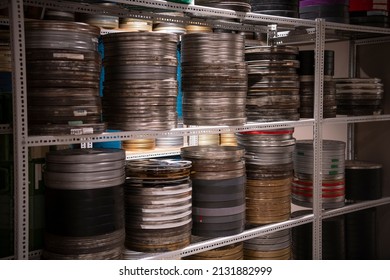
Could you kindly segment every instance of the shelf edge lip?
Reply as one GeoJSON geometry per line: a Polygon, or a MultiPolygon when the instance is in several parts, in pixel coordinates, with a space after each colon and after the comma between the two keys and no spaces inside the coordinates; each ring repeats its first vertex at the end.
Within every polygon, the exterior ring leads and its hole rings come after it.
{"type": "Polygon", "coordinates": [[[376,200],[359,202],[348,205],[341,208],[334,209],[330,210],[327,210],[323,211],[322,215],[322,219],[333,217],[358,211],[366,209],[380,206],[390,204],[390,197],[386,197],[376,200]]]}
{"type": "Polygon", "coordinates": [[[151,158],[155,158],[169,156],[175,156],[180,155],[180,148],[175,148],[177,149],[172,149],[164,151],[165,150],[154,150],[146,152],[126,152],[126,160],[139,159],[151,158]]]}
{"type": "Polygon", "coordinates": [[[182,257],[213,249],[242,241],[256,237],[286,229],[305,224],[313,222],[314,218],[314,214],[309,214],[299,217],[290,219],[290,220],[269,225],[262,226],[252,229],[246,230],[242,233],[230,236],[224,237],[215,238],[208,240],[192,244],[183,249],[154,255],[145,257],[140,259],[146,259],[150,260],[157,259],[171,259],[177,257],[182,257]]]}
{"type": "Polygon", "coordinates": [[[370,115],[368,116],[358,116],[344,117],[340,117],[324,119],[323,122],[326,124],[348,123],[359,123],[364,122],[383,121],[390,121],[390,115],[370,115]]]}
{"type": "Polygon", "coordinates": [[[263,129],[264,130],[292,127],[309,126],[313,126],[315,120],[311,119],[305,119],[297,121],[284,121],[274,122],[250,123],[240,126],[201,126],[186,128],[180,128],[164,131],[138,131],[116,132],[97,134],[76,135],[56,136],[28,136],[24,144],[28,146],[45,146],[65,144],[85,143],[96,142],[120,141],[132,139],[165,137],[168,136],[191,136],[205,134],[210,134],[231,133],[244,131],[257,130],[263,129]]]}

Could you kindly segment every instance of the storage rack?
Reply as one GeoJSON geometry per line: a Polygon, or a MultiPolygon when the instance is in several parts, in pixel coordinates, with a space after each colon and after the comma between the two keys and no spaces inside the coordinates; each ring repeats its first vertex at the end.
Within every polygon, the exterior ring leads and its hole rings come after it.
{"type": "MultiPolygon", "coordinates": [[[[322,180],[320,175],[322,162],[322,130],[325,123],[349,123],[349,146],[353,145],[353,124],[358,122],[389,121],[390,115],[351,117],[323,119],[322,109],[323,97],[323,55],[326,41],[352,40],[351,70],[354,66],[356,45],[386,42],[390,41],[390,29],[358,26],[326,22],[320,19],[314,21],[242,12],[153,0],[110,0],[120,4],[120,9],[109,9],[67,1],[37,0],[9,0],[0,2],[0,7],[9,7],[9,20],[3,19],[1,23],[10,25],[13,68],[13,119],[15,190],[15,224],[14,228],[15,242],[15,259],[27,259],[36,255],[40,252],[28,252],[28,164],[28,147],[66,144],[100,142],[148,137],[181,136],[190,136],[204,134],[227,133],[260,129],[270,129],[290,127],[309,126],[313,127],[314,153],[314,186],[320,186],[322,180]],[[314,118],[291,122],[280,122],[247,124],[243,126],[231,127],[222,126],[187,128],[159,132],[151,131],[107,133],[96,135],[48,136],[27,136],[27,104],[23,5],[33,6],[86,13],[111,14],[124,17],[130,16],[140,18],[156,18],[167,21],[176,21],[194,24],[216,26],[223,28],[247,31],[268,32],[267,24],[277,24],[278,31],[274,40],[275,44],[306,43],[315,44],[316,63],[315,68],[315,93],[314,118]],[[173,10],[186,13],[184,18],[155,15],[154,11],[173,10]],[[219,22],[215,19],[239,19],[240,23],[219,22]],[[149,8],[142,12],[138,7],[149,8]],[[123,7],[132,7],[131,12],[123,7]],[[190,14],[196,14],[196,19],[190,14]]],[[[321,243],[322,239],[322,219],[385,204],[390,204],[390,198],[384,198],[372,201],[353,204],[337,209],[322,211],[322,207],[320,188],[316,187],[313,196],[313,214],[295,218],[285,222],[264,226],[249,230],[237,235],[214,239],[194,244],[177,251],[145,257],[152,259],[161,259],[174,256],[184,256],[207,250],[307,223],[313,222],[313,259],[321,259],[322,253],[321,243]]],[[[10,133],[10,126],[3,123],[0,127],[0,133],[10,133]]]]}

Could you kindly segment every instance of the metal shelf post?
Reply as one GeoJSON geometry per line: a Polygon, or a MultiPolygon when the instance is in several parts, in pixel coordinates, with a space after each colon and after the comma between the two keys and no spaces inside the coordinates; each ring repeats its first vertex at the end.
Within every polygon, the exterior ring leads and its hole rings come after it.
{"type": "Polygon", "coordinates": [[[29,200],[28,177],[28,147],[25,143],[28,135],[27,120],[27,101],[26,84],[25,51],[24,28],[23,0],[9,0],[9,5],[12,57],[12,74],[13,96],[13,127],[14,149],[14,236],[15,238],[14,243],[15,259],[28,259],[29,247],[29,200]]]}
{"type": "Polygon", "coordinates": [[[322,259],[322,192],[321,188],[322,184],[322,138],[323,130],[322,132],[323,112],[323,85],[324,63],[325,35],[325,21],[322,19],[316,19],[315,62],[315,87],[314,116],[313,139],[313,156],[314,154],[313,163],[313,212],[314,216],[313,225],[313,259],[322,259]]]}

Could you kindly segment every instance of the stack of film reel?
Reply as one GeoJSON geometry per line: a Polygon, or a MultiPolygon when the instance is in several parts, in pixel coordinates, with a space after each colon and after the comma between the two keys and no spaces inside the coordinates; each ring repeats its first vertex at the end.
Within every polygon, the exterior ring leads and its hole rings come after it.
{"type": "Polygon", "coordinates": [[[315,20],[317,18],[322,18],[328,21],[333,22],[344,23],[349,24],[349,0],[300,0],[299,7],[299,14],[300,18],[305,19],[315,20]]]}
{"type": "Polygon", "coordinates": [[[299,66],[299,62],[296,57],[299,51],[296,47],[284,46],[258,46],[256,47],[248,47],[245,51],[245,59],[248,65],[248,89],[246,105],[246,113],[248,122],[276,121],[289,120],[299,120],[299,83],[298,76],[296,71],[299,66]]]}
{"type": "Polygon", "coordinates": [[[119,21],[119,30],[125,31],[128,32],[151,32],[153,29],[153,21],[151,20],[135,18],[120,18],[119,21]]]}
{"type": "Polygon", "coordinates": [[[212,145],[231,146],[237,146],[237,143],[235,134],[212,134],[208,135],[199,135],[198,140],[198,145],[203,145],[201,146],[208,145],[212,145]]]}
{"type": "Polygon", "coordinates": [[[192,195],[192,190],[190,176],[191,162],[182,160],[166,160],[149,159],[147,160],[132,160],[127,163],[126,173],[125,196],[125,208],[126,236],[125,245],[127,249],[139,252],[163,252],[181,249],[189,245],[191,237],[192,217],[191,203],[192,195]]]}
{"type": "Polygon", "coordinates": [[[209,26],[195,25],[188,24],[187,26],[186,24],[186,33],[211,33],[213,32],[213,28],[209,26]]]}
{"type": "Polygon", "coordinates": [[[390,2],[381,0],[364,1],[358,0],[350,0],[349,2],[350,4],[349,9],[350,23],[360,25],[380,27],[385,27],[383,28],[389,27],[389,18],[390,2]]]}
{"type": "MultiPolygon", "coordinates": [[[[243,242],[239,242],[232,244],[221,247],[214,249],[202,252],[192,255],[185,257],[186,260],[243,260],[243,242]]],[[[193,236],[192,239],[192,243],[196,243],[205,241],[207,238],[197,236],[193,236]]]]}
{"type": "Polygon", "coordinates": [[[192,0],[168,0],[168,2],[174,2],[186,4],[190,4],[192,0]]]}
{"type": "MultiPolygon", "coordinates": [[[[345,143],[341,141],[327,140],[323,140],[322,167],[322,184],[321,188],[322,196],[322,205],[324,209],[338,208],[345,206],[345,143]]],[[[293,158],[294,162],[294,179],[292,185],[292,202],[297,205],[305,207],[312,207],[313,197],[313,157],[314,153],[312,140],[300,140],[296,142],[296,147],[293,158]]]]}
{"type": "MultiPolygon", "coordinates": [[[[346,228],[345,221],[345,216],[341,215],[322,220],[322,259],[327,260],[341,260],[346,259],[346,245],[347,241],[345,237],[346,228]]],[[[312,239],[313,237],[313,227],[312,223],[309,223],[292,228],[293,260],[313,260],[313,255],[312,239]]],[[[312,214],[312,211],[308,210],[303,210],[292,213],[292,217],[297,217],[312,214]]]]}
{"type": "MultiPolygon", "coordinates": [[[[237,147],[210,146],[194,146],[182,148],[181,153],[182,158],[192,161],[191,176],[193,191],[192,211],[193,225],[192,234],[196,236],[209,238],[212,237],[222,237],[241,233],[244,229],[245,223],[245,187],[246,175],[245,177],[244,149],[237,147]]],[[[222,248],[218,250],[238,250],[236,246],[222,248]]],[[[224,252],[233,256],[237,257],[237,254],[224,252]]],[[[242,257],[242,246],[240,251],[242,257]]],[[[219,257],[223,257],[220,252],[219,257]]]]}
{"type": "Polygon", "coordinates": [[[26,59],[28,94],[28,111],[29,133],[37,135],[85,134],[100,133],[105,130],[105,124],[101,123],[101,115],[102,107],[99,92],[99,87],[101,64],[101,59],[97,49],[100,32],[98,28],[82,23],[51,21],[27,21],[25,25],[26,29],[26,59]]]}
{"type": "Polygon", "coordinates": [[[244,241],[244,260],[290,260],[292,256],[291,229],[286,229],[277,232],[264,235],[244,241]]]}
{"type": "MultiPolygon", "coordinates": [[[[155,32],[172,33],[180,35],[186,33],[186,26],[184,22],[179,20],[175,21],[174,19],[172,22],[161,21],[159,20],[154,20],[153,25],[153,31],[155,32]]],[[[157,13],[157,15],[175,17],[179,17],[183,18],[184,17],[184,13],[180,12],[164,12],[162,13],[157,13]]]]}
{"type": "Polygon", "coordinates": [[[44,19],[47,20],[67,21],[75,22],[75,12],[56,10],[52,9],[48,9],[44,11],[44,19]]]}
{"type": "Polygon", "coordinates": [[[343,115],[359,116],[364,115],[378,115],[383,114],[383,95],[384,93],[383,84],[380,79],[376,78],[341,78],[335,79],[336,85],[337,113],[343,115]]]}
{"type": "MultiPolygon", "coordinates": [[[[300,82],[300,106],[299,110],[301,118],[314,118],[314,109],[315,89],[314,85],[315,73],[315,54],[314,50],[306,50],[304,51],[299,51],[299,55],[300,67],[298,71],[300,82]]],[[[330,50],[324,50],[324,73],[323,96],[323,118],[331,118],[336,117],[336,109],[337,105],[336,100],[336,92],[335,83],[333,79],[334,71],[334,51],[330,50]]]]}
{"type": "Polygon", "coordinates": [[[132,152],[138,151],[137,152],[143,151],[147,151],[154,150],[156,146],[156,140],[153,138],[149,139],[136,139],[126,140],[122,142],[122,148],[127,151],[132,152]]]}
{"type": "Polygon", "coordinates": [[[220,145],[223,146],[236,146],[238,145],[236,135],[233,133],[222,133],[224,134],[220,134],[220,145]]]}
{"type": "Polygon", "coordinates": [[[125,235],[124,222],[124,210],[123,185],[125,181],[125,154],[123,150],[117,149],[79,149],[50,151],[46,157],[46,169],[44,173],[46,213],[43,259],[71,259],[120,259],[122,254],[125,235]]]}
{"type": "Polygon", "coordinates": [[[242,1],[236,0],[227,0],[223,1],[219,0],[195,0],[195,5],[206,6],[223,9],[227,9],[232,10],[243,12],[250,12],[251,10],[250,0],[240,0],[242,1]]]}
{"type": "Polygon", "coordinates": [[[244,124],[246,120],[245,113],[245,106],[247,86],[247,68],[244,59],[244,39],[241,35],[225,33],[191,33],[182,36],[182,59],[181,63],[182,69],[183,114],[183,122],[187,125],[240,125],[244,124]]]}
{"type": "MultiPolygon", "coordinates": [[[[159,148],[176,148],[184,146],[184,137],[182,136],[169,136],[167,137],[160,137],[156,138],[156,147],[159,148]]],[[[183,128],[183,125],[180,121],[177,125],[178,128],[183,128]]]]}
{"type": "Polygon", "coordinates": [[[281,16],[288,17],[299,18],[298,7],[299,9],[299,0],[252,0],[250,1],[253,13],[258,13],[270,15],[281,16]]]}
{"type": "Polygon", "coordinates": [[[105,75],[103,105],[103,116],[110,129],[133,131],[140,130],[168,130],[176,127],[177,121],[176,105],[177,89],[176,73],[177,69],[177,38],[176,34],[146,32],[124,32],[108,34],[103,37],[105,52],[104,64],[105,68],[105,75]]]}
{"type": "MultiPolygon", "coordinates": [[[[295,140],[292,136],[294,129],[280,129],[278,130],[254,131],[237,133],[237,137],[239,146],[245,148],[245,155],[247,182],[246,187],[246,222],[249,227],[285,221],[290,218],[291,208],[291,184],[293,173],[292,155],[295,145],[295,140]]],[[[279,259],[284,259],[289,258],[291,249],[290,243],[286,241],[291,239],[289,232],[284,231],[253,239],[244,242],[244,250],[245,258],[252,259],[264,259],[268,258],[279,259]],[[273,244],[271,240],[276,241],[273,244]]]]}
{"type": "Polygon", "coordinates": [[[159,148],[165,148],[178,147],[182,147],[184,144],[184,140],[182,136],[177,136],[179,137],[165,137],[157,138],[156,141],[156,147],[159,148]]]}
{"type": "Polygon", "coordinates": [[[366,161],[350,160],[345,160],[345,176],[346,200],[350,202],[355,202],[360,201],[380,199],[382,196],[382,184],[383,168],[382,164],[371,162],[366,161]]]}
{"type": "MultiPolygon", "coordinates": [[[[117,29],[119,26],[119,17],[108,14],[81,14],[78,16],[78,20],[103,29],[117,29]]],[[[119,6],[115,3],[114,3],[103,1],[93,1],[95,5],[99,6],[107,10],[111,10],[117,12],[122,10],[119,9],[115,9],[119,6]]]]}
{"type": "Polygon", "coordinates": [[[346,259],[351,260],[377,260],[378,258],[377,246],[378,242],[377,238],[378,234],[378,225],[377,220],[378,212],[377,208],[371,208],[367,209],[345,214],[345,229],[346,249],[346,259]]]}
{"type": "Polygon", "coordinates": [[[198,145],[202,146],[213,145],[219,145],[220,143],[220,138],[219,134],[207,134],[203,135],[199,135],[198,138],[198,145]]]}

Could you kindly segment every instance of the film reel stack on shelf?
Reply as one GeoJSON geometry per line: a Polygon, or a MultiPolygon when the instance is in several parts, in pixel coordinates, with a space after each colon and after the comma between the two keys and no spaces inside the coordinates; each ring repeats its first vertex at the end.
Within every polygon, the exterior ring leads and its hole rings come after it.
{"type": "MultiPolygon", "coordinates": [[[[120,239],[127,248],[123,253],[125,259],[138,258],[145,253],[160,253],[184,248],[190,244],[193,233],[193,242],[240,233],[246,229],[289,220],[291,215],[291,183],[293,175],[292,150],[295,145],[291,127],[279,130],[253,131],[237,134],[239,147],[214,147],[209,146],[184,148],[182,152],[183,161],[153,160],[131,161],[127,164],[126,181],[123,194],[118,194],[115,201],[124,195],[125,207],[125,224],[117,223],[121,233],[112,237],[114,245],[105,243],[103,247],[117,246],[120,239]],[[126,231],[125,242],[123,232],[124,227],[126,231]]],[[[182,36],[182,63],[184,102],[184,125],[214,125],[243,126],[247,121],[264,122],[299,120],[299,107],[298,48],[277,46],[249,48],[244,53],[244,41],[242,35],[225,33],[196,33],[182,36]],[[246,78],[249,72],[249,90],[246,78]],[[262,116],[256,115],[260,109],[262,116]]],[[[91,116],[94,133],[102,132],[105,127],[127,131],[159,130],[166,131],[176,127],[177,67],[176,50],[177,36],[172,34],[148,33],[122,33],[105,35],[103,39],[106,48],[104,62],[106,78],[102,108],[95,84],[86,90],[88,83],[78,84],[76,89],[68,85],[66,99],[73,97],[76,103],[85,102],[85,106],[96,106],[92,109],[66,108],[72,110],[72,119],[67,114],[64,125],[87,125],[91,116]],[[103,110],[103,123],[93,113],[103,110]]],[[[42,51],[39,55],[35,53],[35,46],[27,45],[28,57],[29,101],[31,121],[39,120],[38,107],[42,105],[49,106],[55,103],[46,94],[57,94],[55,98],[66,96],[60,89],[51,89],[50,93],[37,86],[41,77],[61,81],[56,71],[75,71],[63,80],[95,80],[100,73],[100,64],[96,62],[92,48],[83,53],[85,61],[91,56],[90,63],[80,64],[77,69],[67,68],[82,56],[73,50],[54,54],[48,60],[42,51]],[[56,63],[56,58],[61,61],[58,69],[49,68],[56,63]],[[50,74],[45,76],[39,69],[46,69],[50,74]],[[46,97],[39,100],[35,97],[46,97]]],[[[195,259],[219,259],[224,256],[228,259],[292,259],[291,231],[287,229],[191,256],[195,259]]],[[[92,250],[92,258],[121,258],[120,254],[101,256],[97,248],[79,248],[79,254],[67,255],[66,246],[48,234],[48,247],[45,253],[45,258],[85,258],[92,250]]],[[[296,17],[297,1],[293,1],[289,7],[285,2],[276,8],[257,3],[258,12],[296,17]]],[[[254,1],[206,1],[209,6],[246,12],[254,1]]],[[[121,158],[118,162],[118,171],[107,170],[97,165],[97,173],[102,172],[107,174],[87,174],[92,181],[99,178],[103,181],[111,180],[111,175],[122,178],[121,158]]],[[[58,162],[48,160],[46,179],[49,189],[60,189],[50,172],[59,172],[55,167],[58,162]]],[[[307,195],[311,193],[310,185],[305,184],[292,187],[294,201],[302,205],[302,199],[293,192],[299,187],[303,187],[305,206],[313,206],[307,195]]],[[[345,197],[340,183],[335,191],[339,197],[328,205],[326,199],[324,205],[330,208],[344,206],[341,202],[345,197]]],[[[76,234],[57,230],[55,224],[47,229],[63,238],[85,238],[76,234]]],[[[295,174],[297,180],[310,180],[312,174],[298,172],[301,162],[297,160],[295,174]]],[[[83,161],[71,160],[76,167],[67,167],[61,171],[77,174],[83,161]]],[[[173,137],[163,140],[161,145],[182,145],[173,137]]],[[[152,143],[143,141],[135,143],[138,149],[152,143]]],[[[304,169],[310,169],[310,158],[303,161],[304,169]]],[[[52,134],[44,130],[36,134],[52,134]]],[[[75,106],[75,104],[60,104],[65,106],[75,106]]],[[[45,118],[45,125],[52,124],[45,118]]],[[[96,41],[92,39],[94,50],[96,41]]],[[[59,178],[68,178],[61,174],[59,178]]]]}

